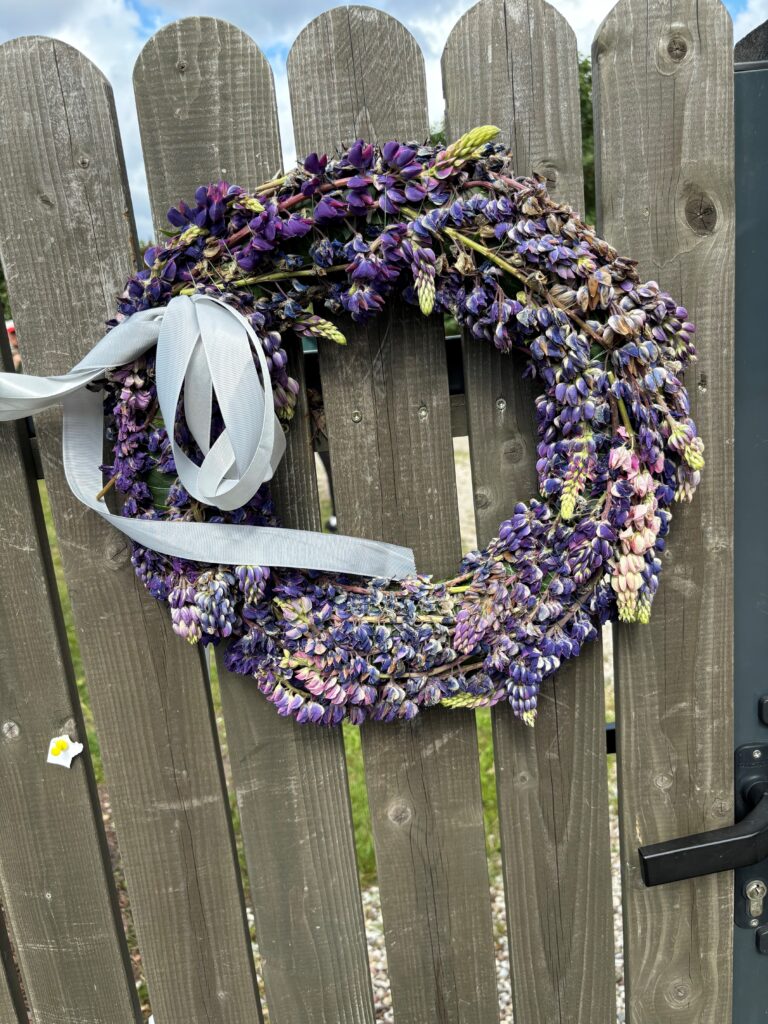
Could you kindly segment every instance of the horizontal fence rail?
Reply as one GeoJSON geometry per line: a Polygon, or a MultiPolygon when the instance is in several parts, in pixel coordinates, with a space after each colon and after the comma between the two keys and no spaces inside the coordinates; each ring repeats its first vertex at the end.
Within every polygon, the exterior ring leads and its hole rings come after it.
{"type": "MultiPolygon", "coordinates": [[[[61,468],[59,413],[36,417],[37,442],[83,659],[135,929],[125,935],[88,751],[67,772],[44,765],[49,739],[62,730],[86,738],[29,439],[23,425],[0,425],[0,574],[16,584],[0,590],[0,899],[14,944],[13,970],[0,970],[0,1024],[125,1024],[143,1019],[128,957],[138,951],[156,1024],[236,1024],[268,1018],[271,1024],[374,1024],[382,1012],[374,1006],[343,733],[279,719],[249,679],[229,674],[216,651],[223,733],[205,658],[173,635],[168,618],[135,579],[126,542],[80,509],[68,491],[61,468]],[[254,968],[252,936],[258,944],[265,1006],[254,968]]],[[[618,756],[627,1020],[635,1024],[728,1024],[731,998],[731,882],[728,873],[649,892],[638,881],[636,846],[731,821],[731,672],[733,253],[731,23],[719,0],[620,0],[597,32],[593,53],[599,221],[609,240],[684,301],[697,325],[700,359],[687,381],[709,456],[699,503],[675,516],[673,545],[650,627],[618,630],[618,756]]],[[[285,525],[317,530],[321,523],[306,375],[321,381],[340,530],[411,545],[421,570],[442,574],[455,568],[461,553],[453,437],[468,435],[478,541],[485,544],[516,502],[536,492],[533,390],[518,361],[464,338],[446,344],[443,323],[397,303],[366,327],[345,323],[346,349],[322,341],[309,366],[297,338],[285,345],[302,393],[272,494],[285,525]]],[[[26,371],[64,372],[99,336],[139,255],[110,84],[82,54],[58,41],[33,36],[0,45],[0,246],[26,371]]],[[[520,726],[505,705],[492,712],[495,774],[516,1024],[614,1024],[616,1002],[601,648],[596,644],[545,686],[537,729],[520,726]]],[[[403,725],[365,724],[360,736],[396,1024],[498,1024],[499,1005],[475,714],[434,710],[403,725]]],[[[283,165],[273,71],[255,40],[223,20],[190,16],[159,29],[138,55],[133,80],[155,231],[164,228],[166,209],[204,182],[221,178],[252,188],[283,165]]],[[[446,131],[453,138],[479,123],[497,123],[521,173],[540,173],[555,197],[580,210],[584,194],[577,48],[571,26],[546,0],[481,0],[452,27],[442,57],[446,131]]],[[[297,152],[334,151],[357,137],[424,139],[429,135],[424,56],[408,29],[380,10],[354,5],[326,11],[298,32],[286,63],[297,152]]]]}

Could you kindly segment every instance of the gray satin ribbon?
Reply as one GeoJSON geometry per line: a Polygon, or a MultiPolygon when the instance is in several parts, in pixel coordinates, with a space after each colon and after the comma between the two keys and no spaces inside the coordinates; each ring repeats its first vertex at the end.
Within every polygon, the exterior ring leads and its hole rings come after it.
{"type": "Polygon", "coordinates": [[[142,520],[113,515],[95,495],[102,489],[103,396],[85,389],[85,385],[103,376],[106,370],[128,365],[156,345],[155,376],[159,408],[166,424],[174,423],[182,389],[186,424],[204,456],[199,467],[181,450],[169,432],[178,478],[190,495],[202,503],[229,511],[246,503],[264,482],[270,480],[285,450],[285,437],[275,411],[266,357],[260,339],[245,316],[213,296],[176,296],[165,307],[136,313],[113,329],[66,375],[45,377],[0,372],[0,421],[24,418],[63,400],[63,466],[71,491],[83,503],[137,543],[169,555],[207,563],[283,566],[397,579],[416,572],[412,550],[383,542],[307,531],[228,524],[142,520]],[[215,393],[225,427],[212,446],[210,440],[212,400],[215,393]],[[261,380],[253,359],[254,352],[261,372],[261,380]]]}

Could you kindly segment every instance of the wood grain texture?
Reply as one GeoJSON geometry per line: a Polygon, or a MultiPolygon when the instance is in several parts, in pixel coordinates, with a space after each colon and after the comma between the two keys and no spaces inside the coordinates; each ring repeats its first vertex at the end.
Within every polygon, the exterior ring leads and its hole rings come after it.
{"type": "MultiPolygon", "coordinates": [[[[32,463],[26,423],[0,423],[0,577],[13,583],[0,591],[0,778],[0,902],[16,939],[16,952],[33,1021],[51,1021],[65,1011],[82,1020],[119,1023],[136,1021],[139,1011],[108,857],[91,762],[87,748],[68,772],[45,764],[50,738],[65,733],[84,740],[85,733],[32,463]]],[[[10,370],[12,362],[4,327],[0,319],[0,368],[10,370]]]]}
{"type": "Polygon", "coordinates": [[[330,153],[359,137],[382,142],[392,138],[423,141],[429,133],[426,103],[426,80],[423,57],[414,38],[403,25],[373,8],[362,6],[339,6],[317,17],[299,34],[288,55],[288,74],[291,87],[291,102],[297,151],[302,156],[318,147],[330,153]]]}
{"type": "MultiPolygon", "coordinates": [[[[150,996],[157,1018],[169,1024],[213,1021],[230,1024],[258,1017],[258,1002],[214,724],[200,656],[172,634],[168,614],[146,594],[134,576],[125,539],[77,505],[63,479],[60,451],[60,414],[54,410],[37,419],[40,447],[83,657],[150,996]]],[[[27,371],[38,374],[64,372],[99,338],[135,256],[135,237],[110,87],[98,70],[74,49],[53,40],[26,38],[6,44],[0,51],[1,176],[6,199],[0,211],[0,243],[27,371]]]]}
{"type": "Polygon", "coordinates": [[[155,228],[167,227],[166,212],[181,199],[191,202],[198,185],[221,179],[250,188],[279,172],[282,162],[272,71],[260,49],[246,33],[224,21],[208,17],[189,17],[162,28],[144,45],[134,69],[134,87],[155,228]]]}
{"type": "Polygon", "coordinates": [[[0,904],[0,1024],[28,1024],[29,1017],[22,998],[17,968],[14,961],[6,926],[3,916],[3,908],[0,904]]]}
{"type": "Polygon", "coordinates": [[[448,138],[453,138],[479,123],[493,124],[501,128],[501,139],[513,153],[516,174],[538,173],[546,177],[549,190],[581,210],[583,202],[578,64],[575,34],[563,16],[545,0],[481,0],[461,17],[449,35],[442,57],[442,68],[448,138]]]}
{"type": "Polygon", "coordinates": [[[394,301],[391,317],[376,317],[362,329],[349,322],[342,327],[350,342],[347,346],[319,343],[326,417],[328,425],[337,514],[341,531],[402,543],[414,549],[418,569],[448,576],[456,572],[461,553],[443,329],[440,318],[425,319],[416,308],[394,301]]]}
{"type": "MultiPolygon", "coordinates": [[[[368,723],[362,730],[364,761],[373,828],[395,1017],[399,1024],[486,1022],[498,1020],[491,925],[474,716],[432,712],[397,726],[368,723]]],[[[344,324],[349,343],[343,354],[331,344],[320,344],[321,370],[339,527],[344,532],[412,545],[421,570],[449,574],[458,564],[460,545],[443,334],[441,321],[426,321],[413,309],[398,305],[363,329],[344,324]]],[[[353,7],[323,14],[300,34],[289,56],[289,81],[297,151],[326,150],[361,133],[371,139],[424,138],[428,131],[422,55],[405,29],[383,12],[353,7]]]]}
{"type": "Polygon", "coordinates": [[[254,679],[225,672],[221,656],[217,657],[232,765],[241,820],[270,1021],[292,1024],[297,1021],[330,1024],[373,1024],[374,1012],[341,731],[304,727],[281,717],[259,692],[254,679]]]}
{"type": "MultiPolygon", "coordinates": [[[[222,650],[216,651],[223,709],[270,1015],[273,1024],[372,1024],[373,1008],[341,730],[305,730],[277,716],[251,679],[227,673],[222,650]]],[[[153,197],[193,193],[197,184],[216,178],[223,166],[234,182],[253,188],[275,171],[280,147],[272,72],[254,41],[232,26],[207,18],[190,18],[166,27],[145,45],[134,75],[148,178],[153,197]],[[185,109],[192,98],[188,91],[192,73],[196,91],[209,98],[211,112],[226,104],[226,117],[212,116],[201,124],[196,117],[180,121],[171,137],[152,107],[157,81],[164,79],[168,109],[185,109]],[[213,61],[207,52],[209,39],[218,40],[213,61]],[[182,75],[177,68],[178,60],[187,61],[182,75]]],[[[279,516],[285,525],[320,530],[319,506],[306,393],[302,386],[284,457],[272,488],[279,516]]],[[[289,371],[303,386],[303,359],[299,340],[288,338],[289,371]]],[[[152,203],[157,226],[165,219],[165,205],[152,203]]]]}
{"type": "Polygon", "coordinates": [[[284,347],[288,358],[287,373],[300,384],[295,413],[286,437],[286,451],[271,485],[271,491],[282,523],[293,528],[320,531],[321,527],[320,509],[313,443],[313,430],[307,396],[302,341],[297,335],[284,335],[284,347]]]}
{"type": "MultiPolygon", "coordinates": [[[[523,728],[506,704],[492,709],[493,732],[515,1014],[527,1023],[607,1024],[615,1019],[615,998],[607,782],[605,766],[603,676],[600,644],[592,645],[544,685],[536,730],[523,728]]],[[[448,138],[456,137],[477,123],[496,123],[514,154],[517,173],[545,173],[553,195],[579,207],[583,197],[576,37],[561,15],[542,1],[481,0],[452,29],[442,59],[448,138]]],[[[537,493],[534,387],[520,378],[524,363],[465,336],[464,351],[465,387],[478,542],[487,544],[515,503],[537,493]]]]}
{"type": "Polygon", "coordinates": [[[11,995],[8,981],[3,970],[0,968],[0,1024],[19,1024],[19,1019],[11,995]]]}
{"type": "Polygon", "coordinates": [[[695,418],[707,446],[707,467],[693,506],[676,506],[669,551],[649,627],[617,629],[617,724],[628,1018],[634,1024],[722,1024],[731,1020],[732,874],[726,873],[651,889],[642,887],[637,846],[732,823],[732,775],[733,301],[734,273],[733,118],[731,21],[718,0],[655,2],[620,0],[598,31],[593,50],[600,229],[619,250],[638,259],[641,276],[655,279],[685,304],[698,328],[699,359],[686,376],[695,418]]]}

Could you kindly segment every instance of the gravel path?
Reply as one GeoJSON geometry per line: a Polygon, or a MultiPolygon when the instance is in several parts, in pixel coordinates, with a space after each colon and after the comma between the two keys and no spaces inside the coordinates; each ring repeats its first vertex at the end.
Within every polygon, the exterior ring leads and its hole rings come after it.
{"type": "MultiPolygon", "coordinates": [[[[394,1024],[378,887],[370,887],[363,892],[363,903],[375,1006],[375,1019],[382,1024],[394,1024]]],[[[503,885],[499,875],[491,885],[491,895],[496,954],[496,975],[500,1014],[500,1024],[513,1024],[512,993],[508,944],[506,929],[503,885]]],[[[615,962],[617,989],[617,1023],[625,1023],[620,897],[617,883],[618,875],[617,869],[614,873],[614,918],[616,949],[615,962]]]]}
{"type": "MultiPolygon", "coordinates": [[[[374,1000],[375,1020],[381,1024],[394,1024],[380,901],[378,886],[372,886],[363,890],[362,897],[374,1000]]],[[[496,975],[500,1015],[500,1024],[513,1024],[512,990],[508,943],[506,927],[504,894],[501,876],[497,872],[490,889],[496,953],[496,975]]],[[[615,967],[617,1006],[617,1024],[625,1024],[625,1013],[623,971],[623,950],[618,851],[618,834],[616,821],[612,819],[611,826],[615,952],[615,967]]],[[[261,964],[258,948],[254,943],[257,973],[261,976],[261,964]]],[[[268,1022],[268,1012],[264,1019],[268,1022]]]]}

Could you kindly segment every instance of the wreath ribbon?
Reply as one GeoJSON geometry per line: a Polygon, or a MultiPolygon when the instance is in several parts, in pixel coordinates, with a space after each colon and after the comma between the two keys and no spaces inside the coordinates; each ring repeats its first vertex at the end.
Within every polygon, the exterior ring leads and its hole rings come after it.
{"type": "Polygon", "coordinates": [[[0,421],[24,418],[63,401],[63,464],[68,483],[76,498],[137,543],[175,557],[209,563],[291,567],[399,580],[416,571],[412,550],[397,545],[341,535],[250,525],[132,519],[111,513],[97,495],[102,488],[103,396],[85,388],[108,370],[129,364],[156,345],[156,382],[158,402],[165,423],[173,425],[182,394],[186,423],[204,458],[199,466],[185,453],[168,430],[179,481],[194,499],[227,511],[240,507],[273,475],[285,451],[285,436],[276,416],[268,366],[262,344],[251,324],[235,309],[211,295],[175,296],[165,307],[137,312],[105,335],[79,363],[64,375],[45,377],[0,372],[0,421]],[[212,445],[210,435],[214,394],[225,426],[212,445]],[[254,352],[261,372],[260,380],[253,357],[254,352]]]}

